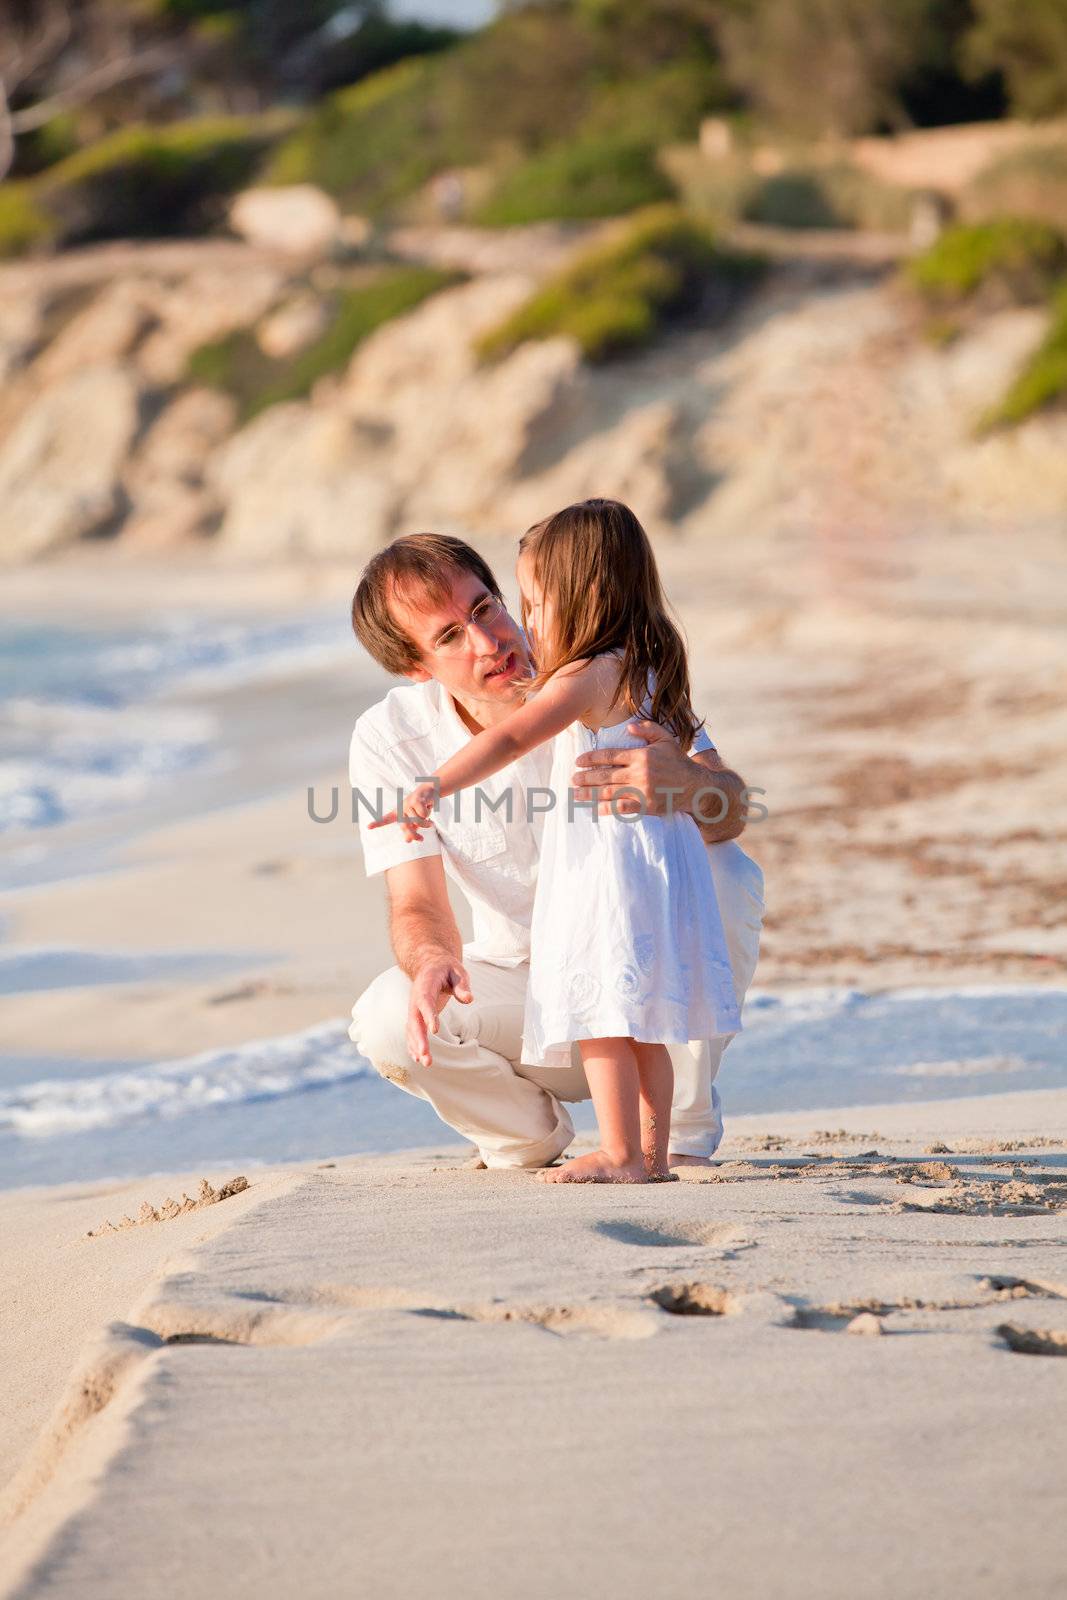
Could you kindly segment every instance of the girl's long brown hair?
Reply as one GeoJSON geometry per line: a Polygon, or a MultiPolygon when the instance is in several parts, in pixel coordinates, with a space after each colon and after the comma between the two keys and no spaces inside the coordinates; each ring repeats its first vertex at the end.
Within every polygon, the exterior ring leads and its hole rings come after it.
{"type": "Polygon", "coordinates": [[[692,709],[686,647],[679,629],[671,619],[648,536],[633,512],[619,501],[593,498],[570,506],[530,528],[520,541],[520,551],[532,561],[534,579],[553,605],[553,639],[539,642],[542,652],[530,693],[555,672],[574,661],[620,651],[619,691],[636,717],[648,698],[650,671],[654,678],[650,717],[671,730],[686,751],[701,725],[692,709]]]}

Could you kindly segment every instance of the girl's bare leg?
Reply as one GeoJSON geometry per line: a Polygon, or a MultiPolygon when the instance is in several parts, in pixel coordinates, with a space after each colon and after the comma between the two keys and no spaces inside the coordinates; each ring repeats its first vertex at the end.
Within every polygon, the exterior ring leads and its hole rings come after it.
{"type": "MultiPolygon", "coordinates": [[[[598,1150],[555,1167],[541,1169],[535,1174],[539,1180],[547,1182],[645,1182],[647,1175],[642,1149],[641,1082],[637,1050],[660,1047],[636,1046],[627,1037],[580,1040],[579,1045],[596,1113],[601,1144],[598,1150]]],[[[670,1097],[668,1093],[667,1116],[669,1120],[670,1097]]]]}
{"type": "Polygon", "coordinates": [[[668,1150],[674,1078],[672,1061],[666,1046],[660,1044],[634,1043],[633,1048],[636,1056],[640,1085],[640,1117],[642,1153],[649,1178],[665,1181],[671,1177],[668,1161],[668,1150]]]}

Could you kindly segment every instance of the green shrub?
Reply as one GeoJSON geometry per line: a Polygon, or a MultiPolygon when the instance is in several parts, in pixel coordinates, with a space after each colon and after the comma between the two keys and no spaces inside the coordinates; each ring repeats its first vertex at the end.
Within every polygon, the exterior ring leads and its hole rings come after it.
{"type": "Polygon", "coordinates": [[[715,25],[730,82],[743,92],[756,112],[771,123],[809,137],[864,134],[901,123],[901,89],[928,58],[932,41],[929,24],[941,0],[779,0],[745,0],[715,7],[715,25]]]}
{"type": "Polygon", "coordinates": [[[673,188],[657,164],[655,147],[623,137],[595,138],[561,143],[532,158],[504,177],[477,214],[476,221],[487,226],[509,226],[543,220],[591,218],[619,215],[660,200],[671,198],[673,188]]]}
{"type": "Polygon", "coordinates": [[[110,238],[181,234],[207,225],[221,212],[223,200],[252,179],[267,147],[293,119],[271,115],[266,117],[201,119],[162,126],[136,125],[124,128],[50,168],[34,185],[41,206],[53,217],[64,244],[110,238]]]}
{"type": "Polygon", "coordinates": [[[77,118],[70,112],[59,112],[39,127],[21,135],[17,141],[14,171],[19,178],[33,176],[69,157],[78,150],[80,143],[77,118]]]}
{"type": "Polygon", "coordinates": [[[22,255],[37,246],[44,246],[51,243],[55,230],[52,221],[36,202],[31,183],[8,181],[0,185],[0,259],[22,255]]]}
{"type": "Polygon", "coordinates": [[[658,158],[662,144],[696,136],[702,116],[726,94],[714,69],[702,60],[677,61],[633,80],[604,81],[591,92],[588,109],[565,139],[554,129],[552,142],[504,172],[474,219],[486,226],[506,226],[556,218],[573,219],[620,215],[674,196],[674,185],[658,158]]]}
{"type": "Polygon", "coordinates": [[[795,170],[767,177],[756,187],[744,207],[743,216],[747,220],[784,228],[802,229],[811,228],[838,228],[848,225],[845,218],[835,209],[820,174],[795,170]]]}
{"type": "Polygon", "coordinates": [[[739,149],[722,158],[709,159],[696,144],[669,146],[660,152],[660,164],[669,177],[682,205],[720,225],[731,225],[744,215],[758,192],[762,180],[754,173],[748,155],[739,149]]]}
{"type": "Polygon", "coordinates": [[[346,206],[376,217],[387,212],[444,169],[479,167],[501,170],[500,209],[515,221],[528,216],[609,214],[671,193],[650,154],[663,141],[695,136],[703,112],[724,102],[727,92],[709,50],[663,51],[650,36],[644,54],[620,39],[619,30],[601,28],[581,5],[535,4],[505,10],[495,23],[441,55],[407,60],[326,98],[276,154],[267,172],[273,183],[316,182],[346,206]]]}
{"type": "Polygon", "coordinates": [[[836,162],[818,170],[819,181],[829,205],[845,226],[865,230],[902,233],[907,231],[911,218],[913,199],[912,191],[893,184],[885,183],[850,162],[836,162]]]}
{"type": "Polygon", "coordinates": [[[678,207],[661,205],[636,216],[618,237],[589,251],[547,283],[526,304],[481,338],[476,348],[483,360],[503,356],[526,340],[566,335],[577,341],[587,359],[596,362],[649,341],[663,324],[718,299],[721,310],[735,303],[745,286],[751,283],[760,265],[756,259],[722,250],[710,225],[690,218],[678,207]]]}
{"type": "Polygon", "coordinates": [[[1067,401],[1067,281],[1053,299],[1051,323],[1042,342],[1017,375],[1002,400],[980,420],[979,429],[984,431],[994,427],[1017,424],[1039,411],[1067,401]]]}
{"type": "Polygon", "coordinates": [[[912,199],[910,191],[882,182],[848,161],[799,165],[767,178],[754,171],[750,153],[741,142],[730,153],[713,159],[703,154],[697,146],[676,146],[660,152],[660,161],[684,204],[725,226],[742,218],[786,228],[823,227],[853,228],[886,232],[905,232],[909,223],[912,199]]]}
{"type": "Polygon", "coordinates": [[[438,73],[438,62],[422,58],[397,65],[328,97],[272,155],[262,178],[268,184],[284,185],[309,182],[317,185],[350,207],[375,215],[425,182],[439,167],[461,163],[466,153],[445,139],[439,148],[432,135],[431,87],[438,73]]]}
{"type": "Polygon", "coordinates": [[[303,127],[280,147],[267,170],[266,181],[275,183],[314,182],[336,197],[345,208],[380,217],[444,169],[473,166],[496,159],[503,151],[525,155],[571,129],[588,106],[587,76],[591,57],[570,17],[535,7],[511,13],[443,55],[409,59],[329,96],[311,114],[303,127]]]}
{"type": "Polygon", "coordinates": [[[321,378],[344,368],[357,346],[378,327],[415,307],[428,296],[459,280],[456,274],[420,266],[406,266],[389,269],[371,283],[349,289],[339,296],[329,324],[321,336],[305,349],[283,359],[271,359],[261,349],[252,329],[237,330],[190,353],[186,374],[189,381],[225,390],[237,399],[243,421],[249,419],[272,405],[306,396],[321,378]]]}
{"type": "Polygon", "coordinates": [[[1059,274],[1067,267],[1067,245],[1062,234],[1048,225],[1025,219],[1002,219],[995,222],[957,226],[947,229],[931,248],[910,263],[905,271],[909,282],[932,304],[959,304],[981,292],[1018,304],[1044,300],[1059,274]]]}
{"type": "Polygon", "coordinates": [[[1062,0],[972,0],[976,21],[965,42],[965,58],[973,73],[1001,72],[1007,84],[1011,111],[1026,117],[1045,117],[1067,108],[1067,7],[1062,0]]]}
{"type": "Polygon", "coordinates": [[[964,193],[962,204],[965,213],[970,219],[981,220],[999,216],[1025,217],[1042,221],[1067,231],[1067,139],[1060,143],[1035,143],[998,158],[977,175],[964,193]]]}
{"type": "Polygon", "coordinates": [[[729,92],[721,77],[717,64],[694,57],[673,60],[653,71],[647,68],[636,78],[601,78],[594,86],[575,132],[577,137],[609,137],[618,139],[622,130],[630,141],[658,145],[697,138],[703,117],[729,104],[729,92]]]}

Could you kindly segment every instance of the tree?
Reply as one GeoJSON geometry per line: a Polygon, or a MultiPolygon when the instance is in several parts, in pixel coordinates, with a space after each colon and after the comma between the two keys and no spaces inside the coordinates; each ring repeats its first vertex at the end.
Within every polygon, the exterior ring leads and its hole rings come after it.
{"type": "Polygon", "coordinates": [[[91,0],[8,0],[0,19],[0,180],[7,176],[15,159],[17,137],[40,129],[59,114],[77,108],[121,84],[162,73],[172,68],[178,56],[174,40],[159,36],[123,6],[93,4],[91,0]]]}
{"type": "Polygon", "coordinates": [[[975,75],[1000,70],[1006,79],[1012,111],[1027,117],[1049,116],[1067,109],[1067,0],[973,0],[977,20],[965,43],[965,61],[975,75]]]}
{"type": "Polygon", "coordinates": [[[898,86],[923,59],[928,47],[933,0],[793,0],[721,0],[719,33],[728,76],[768,119],[791,131],[810,136],[857,134],[906,123],[898,86]]]}

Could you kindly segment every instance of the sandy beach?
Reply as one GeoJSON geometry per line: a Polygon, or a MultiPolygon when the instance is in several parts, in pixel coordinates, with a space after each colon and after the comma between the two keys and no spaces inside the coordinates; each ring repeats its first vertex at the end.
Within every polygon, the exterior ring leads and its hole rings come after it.
{"type": "MultiPolygon", "coordinates": [[[[1067,1596],[1067,1],[80,0],[8,7],[0,23],[0,1600],[1063,1600],[1067,1596]],[[366,564],[396,536],[430,530],[468,540],[492,568],[542,667],[557,644],[605,658],[623,639],[684,724],[659,601],[631,526],[628,546],[538,543],[537,524],[579,501],[630,506],[650,539],[663,589],[685,637],[692,712],[749,792],[740,840],[713,855],[723,925],[678,896],[670,852],[682,841],[649,828],[639,888],[586,893],[584,834],[567,839],[564,938],[534,924],[568,1017],[645,1040],[684,1034],[661,1019],[699,996],[690,950],[716,942],[715,1024],[690,1010],[684,1032],[744,1024],[715,1062],[725,1137],[678,1069],[675,1158],[682,1149],[716,1151],[641,1184],[538,1183],[530,1171],[486,1169],[493,1137],[538,1160],[564,1142],[501,1109],[505,1092],[532,1105],[490,1055],[511,1023],[490,966],[471,963],[478,1052],[460,1024],[424,1079],[377,1006],[398,1004],[383,877],[366,878],[351,785],[381,786],[444,726],[389,709],[356,725],[398,683],[354,643],[352,593],[366,564]],[[524,529],[534,532],[522,598],[514,566],[524,529]],[[624,900],[661,920],[624,930],[624,900]],[[612,968],[595,976],[592,950],[613,943],[612,968]]],[[[434,619],[439,590],[388,586],[379,597],[416,655],[358,607],[361,633],[394,668],[418,657],[465,721],[487,690],[472,640],[513,646],[499,607],[466,574],[434,619]]],[[[484,882],[508,928],[528,918],[533,842],[452,813],[460,865],[484,882]]],[[[455,953],[441,894],[413,871],[397,913],[397,950],[423,976],[443,939],[455,953]]],[[[561,1160],[595,1148],[592,1100],[566,1104],[576,1136],[561,1160]]]]}
{"type": "MultiPolygon", "coordinates": [[[[721,1073],[728,1131],[715,1168],[649,1190],[545,1192],[520,1174],[475,1173],[427,1108],[369,1077],[343,1035],[350,1003],[389,960],[381,882],[365,880],[350,823],[311,821],[307,795],[343,788],[350,727],[386,682],[362,665],[346,630],[352,568],[242,570],[222,559],[136,560],[114,549],[11,574],[4,604],[20,625],[107,628],[106,649],[173,652],[169,618],[225,645],[227,672],[311,615],[286,671],[172,682],[117,714],[208,741],[209,760],[124,802],[11,835],[0,902],[5,1023],[0,1145],[12,1165],[0,1203],[6,1279],[3,1594],[104,1596],[225,1586],[234,1593],[532,1595],[551,1585],[602,1585],[623,1598],[722,1582],[728,1594],[999,1596],[1013,1583],[1040,1597],[1062,1593],[1063,1374],[1067,1318],[1067,1106],[1062,1039],[1067,951],[1061,874],[1064,706],[1062,534],[1053,518],[1014,529],[853,521],[785,516],[745,538],[659,540],[663,574],[691,639],[696,702],[717,745],[769,808],[743,840],[766,874],[769,907],[756,998],[721,1073]],[[241,1176],[249,1187],[212,1205],[109,1232],[115,1222],[241,1176]]],[[[512,593],[513,531],[479,541],[512,593]]]]}
{"type": "Polygon", "coordinates": [[[1060,1414],[1067,1335],[1067,1093],[1036,1093],[827,1113],[823,1127],[802,1115],[735,1119],[716,1164],[667,1187],[546,1190],[524,1174],[467,1171],[455,1146],[259,1173],[247,1190],[198,1213],[85,1237],[145,1199],[157,1207],[184,1179],[7,1196],[0,1207],[21,1290],[7,1372],[27,1401],[2,1440],[9,1462],[42,1430],[6,1494],[5,1594],[98,1596],[152,1591],[202,1592],[223,1574],[232,1593],[541,1594],[549,1584],[598,1584],[623,1597],[648,1594],[668,1560],[668,1593],[716,1580],[733,1596],[854,1594],[860,1572],[868,1593],[995,1596],[1014,1583],[1041,1597],[1062,1593],[1067,1555],[1057,1533],[1067,1461],[1060,1414]],[[43,1244],[64,1285],[61,1306],[40,1259],[43,1244]]]}
{"type": "MultiPolygon", "coordinates": [[[[825,548],[718,551],[714,570],[688,545],[662,550],[692,640],[699,701],[723,754],[766,794],[771,816],[745,836],[771,888],[759,1003],[722,1076],[729,1130],[715,1167],[663,1188],[545,1192],[522,1174],[477,1173],[424,1106],[351,1074],[342,1021],[359,989],[389,960],[381,883],[364,879],[351,827],[310,821],[306,789],[342,785],[350,722],[381,686],[333,660],[238,694],[219,724],[256,730],[212,803],[178,793],[170,816],[143,805],[102,826],[89,817],[48,831],[48,847],[76,867],[51,873],[16,840],[8,859],[29,876],[4,894],[7,1048],[26,1082],[64,1062],[59,1099],[42,1102],[29,1184],[0,1197],[10,1296],[5,1311],[5,1594],[89,1596],[226,1585],[236,1594],[360,1592],[529,1595],[576,1581],[635,1598],[656,1586],[664,1547],[673,1592],[721,1578],[731,1595],[872,1593],[1060,1594],[1067,1570],[1055,1530],[1066,1466],[1060,1414],[1067,1328],[1067,1097],[1056,1035],[1066,954],[1054,857],[1063,762],[1060,617],[1041,575],[1058,569],[1053,533],[1029,536],[1025,603],[1002,604],[1010,557],[977,536],[886,565],[856,546],[824,572],[825,548]],[[320,1092],[256,1100],[295,1040],[312,1066],[325,1054],[337,1079],[320,1092]],[[166,1217],[164,1202],[241,1176],[249,1187],[216,1204],[166,1217]],[[335,759],[264,771],[263,753],[300,736],[335,759]],[[231,1069],[268,1052],[228,1112],[211,1112],[231,1069]],[[191,1098],[176,1121],[153,1096],[171,1071],[191,1098]],[[761,1104],[810,1104],[818,1110],[730,1114],[763,1081],[761,1104]],[[290,1110],[319,1106],[297,1144],[280,1142],[290,1110]],[[83,1160],[108,1117],[117,1128],[95,1167],[83,1160]],[[849,1072],[883,1103],[849,1107],[849,1072]],[[120,1064],[131,1063],[126,1106],[111,1094],[120,1064]],[[802,1040],[805,994],[823,1020],[802,1040]],[[315,1159],[262,1159],[288,1148],[315,1159]]],[[[147,605],[159,575],[118,562],[17,575],[14,605],[52,617],[83,596],[121,620],[147,605]]],[[[174,570],[178,603],[257,616],[278,611],[282,578],[174,570]]],[[[300,600],[337,607],[341,638],[350,574],[332,573],[300,600]]]]}

